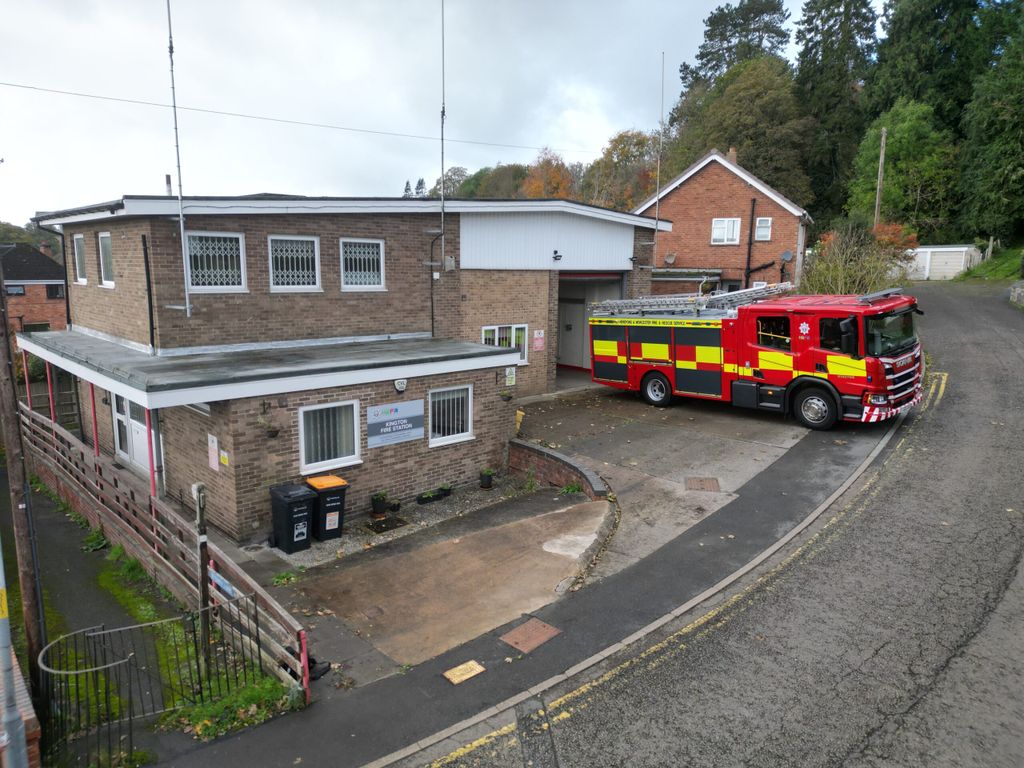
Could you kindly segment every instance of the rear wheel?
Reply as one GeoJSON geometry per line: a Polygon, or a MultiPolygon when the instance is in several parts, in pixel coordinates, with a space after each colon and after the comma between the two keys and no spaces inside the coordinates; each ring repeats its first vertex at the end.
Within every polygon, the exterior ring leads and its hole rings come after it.
{"type": "Polygon", "coordinates": [[[834,399],[829,392],[819,387],[812,387],[800,391],[796,396],[794,402],[794,410],[797,420],[806,427],[816,430],[827,430],[833,427],[838,419],[838,409],[834,399]]]}
{"type": "Polygon", "coordinates": [[[641,394],[647,402],[655,406],[662,407],[667,406],[671,398],[671,387],[668,380],[663,374],[657,373],[650,373],[643,379],[641,387],[641,394]]]}

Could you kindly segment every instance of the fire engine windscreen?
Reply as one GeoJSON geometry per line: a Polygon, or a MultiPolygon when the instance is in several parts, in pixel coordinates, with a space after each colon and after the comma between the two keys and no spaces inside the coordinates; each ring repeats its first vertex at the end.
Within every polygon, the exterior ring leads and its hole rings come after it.
{"type": "Polygon", "coordinates": [[[870,356],[881,356],[896,353],[913,346],[917,341],[913,319],[914,313],[912,308],[899,313],[882,315],[866,318],[866,353],[870,356]]]}

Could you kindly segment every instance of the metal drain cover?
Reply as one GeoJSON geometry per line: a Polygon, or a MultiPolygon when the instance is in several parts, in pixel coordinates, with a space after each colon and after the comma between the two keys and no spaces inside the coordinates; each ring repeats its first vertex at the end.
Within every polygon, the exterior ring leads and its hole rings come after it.
{"type": "Polygon", "coordinates": [[[720,487],[718,478],[712,477],[688,477],[685,481],[685,486],[687,490],[695,491],[720,492],[720,487]]]}

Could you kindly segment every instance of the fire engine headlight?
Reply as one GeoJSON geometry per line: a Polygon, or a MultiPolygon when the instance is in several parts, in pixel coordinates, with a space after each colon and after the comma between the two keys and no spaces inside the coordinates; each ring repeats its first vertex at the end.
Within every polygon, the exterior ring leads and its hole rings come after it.
{"type": "Polygon", "coordinates": [[[870,395],[869,404],[876,405],[884,405],[888,403],[888,399],[887,395],[874,394],[870,395]]]}

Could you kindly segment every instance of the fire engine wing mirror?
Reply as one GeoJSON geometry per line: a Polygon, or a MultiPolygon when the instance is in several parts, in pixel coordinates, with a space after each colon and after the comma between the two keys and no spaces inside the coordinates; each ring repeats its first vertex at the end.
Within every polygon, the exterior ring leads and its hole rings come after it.
{"type": "Polygon", "coordinates": [[[840,321],[840,328],[841,334],[840,345],[841,351],[845,354],[856,357],[857,353],[857,342],[856,327],[854,319],[850,318],[846,318],[840,321]]]}
{"type": "Polygon", "coordinates": [[[912,310],[915,314],[919,315],[923,315],[925,314],[916,304],[912,306],[912,310]]]}

